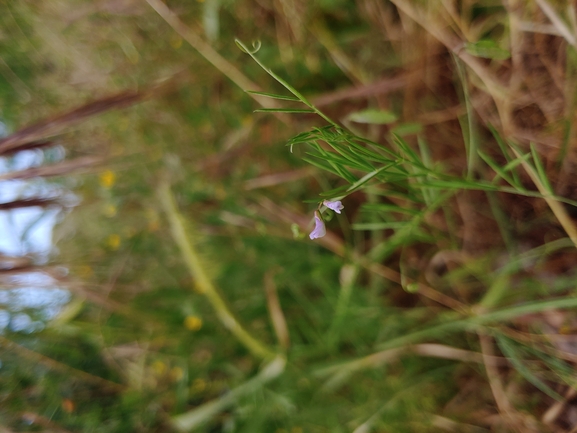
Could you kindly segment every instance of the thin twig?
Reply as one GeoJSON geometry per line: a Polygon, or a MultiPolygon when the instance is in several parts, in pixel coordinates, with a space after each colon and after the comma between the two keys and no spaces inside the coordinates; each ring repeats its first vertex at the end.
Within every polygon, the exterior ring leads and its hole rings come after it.
{"type": "Polygon", "coordinates": [[[535,0],[543,12],[549,19],[557,30],[563,37],[568,43],[577,48],[577,43],[576,39],[575,34],[571,32],[567,26],[558,15],[549,3],[545,0],[535,0]]]}

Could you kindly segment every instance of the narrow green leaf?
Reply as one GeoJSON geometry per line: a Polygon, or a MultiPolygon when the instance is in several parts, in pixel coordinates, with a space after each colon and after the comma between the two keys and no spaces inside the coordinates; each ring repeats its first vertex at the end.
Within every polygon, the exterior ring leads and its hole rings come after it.
{"type": "MultiPolygon", "coordinates": [[[[505,157],[508,162],[515,160],[510,155],[510,151],[508,147],[495,128],[490,125],[489,124],[489,128],[498,144],[504,157],[505,157]]],[[[517,166],[520,162],[515,165],[511,167],[511,174],[517,185],[521,184],[519,176],[516,170],[512,169],[517,166]]],[[[504,171],[509,171],[508,164],[504,166],[504,171]]]]}
{"type": "Polygon", "coordinates": [[[398,155],[394,155],[391,151],[387,149],[382,146],[375,146],[370,143],[357,143],[354,137],[350,137],[344,136],[343,142],[348,144],[356,152],[366,158],[370,160],[378,161],[384,163],[388,163],[392,162],[391,156],[393,156],[395,160],[398,159],[398,155]],[[370,146],[371,148],[366,147],[370,146]]]}
{"type": "Polygon", "coordinates": [[[297,90],[293,87],[286,81],[267,67],[255,56],[256,50],[250,51],[239,39],[235,39],[235,42],[240,49],[246,53],[267,73],[284,87],[304,104],[312,109],[315,113],[321,117],[330,124],[338,128],[338,126],[333,120],[328,117],[322,112],[318,110],[297,90]]]}
{"type": "Polygon", "coordinates": [[[306,162],[322,170],[327,171],[334,174],[338,176],[340,176],[339,172],[334,169],[331,165],[327,163],[324,159],[316,157],[314,159],[312,158],[303,157],[302,159],[306,162]]]}
{"type": "Polygon", "coordinates": [[[506,338],[500,335],[496,335],[496,340],[499,347],[507,358],[515,368],[525,379],[547,395],[559,401],[563,401],[565,399],[552,389],[532,372],[526,365],[514,345],[506,338]]]}
{"type": "MultiPolygon", "coordinates": [[[[432,169],[434,164],[432,159],[430,150],[428,145],[425,140],[420,137],[417,137],[417,142],[419,147],[420,155],[423,165],[429,169],[432,169]]],[[[424,188],[422,191],[423,193],[423,197],[428,205],[435,201],[438,197],[440,191],[433,189],[428,189],[424,188]]],[[[422,177],[416,176],[415,178],[417,182],[421,183],[425,182],[425,179],[431,178],[428,174],[422,177]]],[[[413,170],[415,172],[418,170],[414,167],[413,170]]]]}
{"type": "Polygon", "coordinates": [[[514,184],[514,180],[490,157],[486,154],[480,150],[477,150],[478,154],[483,160],[488,165],[494,170],[497,176],[492,183],[496,183],[495,182],[499,176],[500,177],[513,186],[519,186],[514,184]]]}
{"type": "Polygon", "coordinates": [[[317,167],[335,174],[341,177],[350,183],[356,182],[356,177],[354,176],[344,167],[348,161],[339,155],[332,153],[328,153],[321,148],[317,144],[319,155],[308,152],[306,154],[315,159],[307,158],[302,159],[317,167]]]}
{"type": "Polygon", "coordinates": [[[549,181],[544,167],[533,143],[531,143],[530,146],[533,159],[535,167],[537,171],[537,174],[542,184],[545,188],[549,194],[553,194],[553,190],[549,181]]]}
{"type": "Polygon", "coordinates": [[[400,137],[394,134],[394,143],[398,146],[402,153],[406,155],[414,165],[416,165],[421,168],[426,168],[418,154],[400,137]]]}
{"type": "Polygon", "coordinates": [[[479,147],[479,140],[477,124],[473,115],[472,116],[473,110],[468,84],[470,80],[467,76],[467,70],[461,60],[457,56],[455,60],[462,87],[466,111],[465,119],[459,118],[460,123],[465,146],[467,161],[467,178],[473,178],[478,164],[478,156],[477,151],[479,147]]]}
{"type": "Polygon", "coordinates": [[[258,109],[254,110],[254,112],[273,113],[275,112],[280,113],[315,113],[315,111],[310,109],[306,109],[286,108],[260,108],[262,109],[258,109]]]}
{"type": "Polygon", "coordinates": [[[331,198],[340,197],[346,195],[349,185],[343,185],[341,186],[328,191],[325,191],[319,194],[321,197],[326,198],[331,198]]]}
{"type": "Polygon", "coordinates": [[[347,131],[347,132],[343,134],[343,139],[348,143],[354,146],[371,148],[380,155],[387,155],[394,159],[399,159],[400,155],[389,149],[381,144],[372,141],[362,137],[357,136],[347,131]]]}
{"type": "Polygon", "coordinates": [[[329,164],[331,164],[334,169],[338,172],[341,177],[351,183],[355,182],[356,177],[353,175],[345,168],[341,165],[335,164],[330,161],[329,160],[329,164]]]}
{"type": "MultiPolygon", "coordinates": [[[[469,182],[459,179],[453,180],[427,180],[423,183],[422,187],[434,188],[451,189],[456,190],[461,189],[484,190],[493,191],[497,191],[501,190],[498,186],[491,184],[473,182],[469,182]]],[[[422,185],[416,185],[420,187],[422,185]]]]}
{"type": "Polygon", "coordinates": [[[476,331],[484,325],[495,323],[506,322],[518,317],[529,314],[556,309],[568,309],[577,307],[577,298],[567,297],[549,299],[507,307],[499,310],[490,311],[480,315],[468,317],[463,319],[455,319],[436,324],[430,324],[419,330],[398,337],[390,340],[377,346],[377,350],[385,350],[417,343],[432,338],[438,338],[451,333],[463,331],[476,331]]]}
{"type": "Polygon", "coordinates": [[[542,351],[532,347],[526,347],[526,351],[530,354],[532,354],[544,361],[548,368],[558,376],[562,380],[570,386],[574,386],[575,381],[574,376],[574,368],[565,361],[556,357],[556,356],[547,354],[542,351]]]}
{"type": "Polygon", "coordinates": [[[511,53],[507,50],[502,48],[494,41],[485,39],[477,42],[465,44],[465,50],[470,54],[476,57],[492,59],[497,60],[505,60],[511,58],[511,53]]]}
{"type": "Polygon", "coordinates": [[[413,135],[421,133],[423,129],[423,125],[421,123],[413,122],[408,122],[397,125],[391,129],[391,133],[400,136],[413,135]]]}
{"type": "Polygon", "coordinates": [[[503,170],[507,172],[512,170],[523,163],[527,161],[531,158],[531,153],[527,153],[522,155],[518,158],[512,160],[503,167],[503,170]]]}
{"type": "Polygon", "coordinates": [[[359,188],[381,172],[389,168],[393,164],[385,166],[384,166],[364,176],[360,179],[353,183],[347,190],[347,192],[351,192],[359,188]]]}
{"type": "Polygon", "coordinates": [[[283,86],[296,97],[304,103],[309,106],[311,106],[304,96],[293,87],[287,82],[275,73],[270,69],[265,66],[254,54],[259,50],[257,49],[250,51],[239,39],[235,39],[235,43],[239,48],[250,56],[262,69],[283,86]]]}
{"type": "Polygon", "coordinates": [[[281,95],[264,92],[247,90],[246,92],[255,95],[266,97],[273,99],[284,100],[290,101],[301,102],[300,99],[296,98],[297,97],[291,96],[281,95]]]}
{"type": "Polygon", "coordinates": [[[333,143],[327,143],[341,155],[359,167],[366,171],[371,171],[375,168],[364,158],[353,151],[350,147],[348,148],[344,146],[333,143]]]}
{"type": "Polygon", "coordinates": [[[366,171],[366,167],[365,163],[358,163],[357,161],[349,159],[336,153],[332,152],[321,151],[317,150],[319,153],[318,155],[311,152],[307,152],[308,155],[315,156],[325,159],[327,162],[335,164],[342,167],[349,167],[361,171],[366,171]]]}
{"type": "Polygon", "coordinates": [[[387,124],[395,122],[398,118],[398,116],[392,112],[388,111],[381,110],[375,109],[367,109],[351,113],[347,117],[348,120],[358,123],[371,124],[387,124]]]}

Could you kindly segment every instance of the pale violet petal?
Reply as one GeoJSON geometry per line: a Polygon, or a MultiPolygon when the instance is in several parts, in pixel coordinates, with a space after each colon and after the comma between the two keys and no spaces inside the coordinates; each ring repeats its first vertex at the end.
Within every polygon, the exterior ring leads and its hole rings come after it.
{"type": "Polygon", "coordinates": [[[343,207],[341,200],[332,201],[328,200],[323,200],[323,205],[337,213],[340,214],[342,209],[344,209],[344,205],[343,207]]]}
{"type": "Polygon", "coordinates": [[[326,235],[326,228],[324,222],[320,216],[318,212],[315,212],[315,226],[309,236],[311,240],[317,239],[322,237],[326,235]]]}

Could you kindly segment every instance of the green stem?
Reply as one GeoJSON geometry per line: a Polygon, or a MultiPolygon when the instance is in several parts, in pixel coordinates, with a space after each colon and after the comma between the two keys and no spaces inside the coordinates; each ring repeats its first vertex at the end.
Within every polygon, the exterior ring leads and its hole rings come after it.
{"type": "Polygon", "coordinates": [[[205,271],[198,253],[186,229],[186,224],[182,215],[178,212],[175,200],[167,181],[162,181],[158,189],[159,197],[162,205],[169,221],[170,229],[174,240],[178,246],[185,263],[195,282],[198,291],[204,294],[212,305],[220,321],[253,355],[265,359],[274,358],[277,354],[253,337],[249,332],[245,330],[230,310],[205,271]]]}

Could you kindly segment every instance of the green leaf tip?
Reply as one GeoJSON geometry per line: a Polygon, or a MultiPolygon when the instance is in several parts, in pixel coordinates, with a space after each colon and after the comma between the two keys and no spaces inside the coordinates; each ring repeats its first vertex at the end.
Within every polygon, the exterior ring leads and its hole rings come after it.
{"type": "Polygon", "coordinates": [[[364,110],[351,113],[347,116],[348,120],[358,123],[375,124],[388,124],[397,121],[398,116],[390,111],[387,111],[369,108],[364,110]]]}
{"type": "Polygon", "coordinates": [[[288,96],[275,94],[271,93],[263,92],[258,91],[246,90],[246,93],[266,97],[273,99],[292,101],[296,102],[300,102],[300,99],[297,98],[293,96],[288,96]]]}
{"type": "Polygon", "coordinates": [[[295,114],[302,113],[315,113],[315,111],[310,109],[282,108],[260,108],[262,109],[257,109],[252,112],[259,113],[257,112],[264,113],[297,113],[295,114]]]}
{"type": "Polygon", "coordinates": [[[511,53],[507,50],[502,48],[494,41],[485,39],[477,42],[465,44],[465,50],[470,54],[476,57],[498,60],[505,60],[511,57],[511,53]]]}
{"type": "Polygon", "coordinates": [[[245,53],[250,54],[248,55],[253,55],[259,51],[262,45],[260,40],[253,41],[252,46],[253,46],[253,50],[251,50],[241,41],[237,38],[235,38],[235,44],[245,53]]]}

